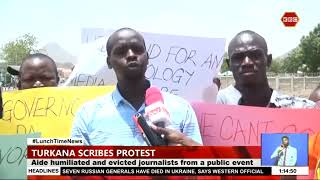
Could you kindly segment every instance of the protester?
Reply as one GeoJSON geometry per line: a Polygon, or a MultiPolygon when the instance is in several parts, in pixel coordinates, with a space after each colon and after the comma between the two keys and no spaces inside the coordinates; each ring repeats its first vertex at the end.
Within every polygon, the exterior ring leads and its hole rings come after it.
{"type": "Polygon", "coordinates": [[[303,108],[314,107],[315,103],[306,99],[284,95],[280,95],[277,91],[270,88],[267,77],[267,68],[271,65],[272,59],[272,55],[268,53],[267,43],[263,37],[253,31],[247,30],[239,33],[232,39],[228,47],[229,60],[227,58],[227,63],[234,76],[235,82],[235,86],[231,85],[228,87],[219,91],[217,97],[217,103],[220,104],[245,105],[250,106],[269,107],[278,108],[282,107],[291,108],[303,108]]]}
{"type": "MultiPolygon", "coordinates": [[[[281,94],[271,88],[270,88],[267,77],[267,68],[271,65],[272,59],[272,55],[268,53],[268,49],[267,44],[264,38],[258,34],[249,30],[238,33],[230,42],[228,48],[229,59],[227,59],[227,63],[234,76],[235,85],[231,85],[226,88],[219,91],[217,97],[217,104],[242,105],[275,108],[313,108],[316,103],[303,98],[293,97],[281,94]]],[[[255,152],[252,151],[248,148],[241,146],[235,146],[232,153],[242,158],[251,158],[255,152]]],[[[297,177],[291,176],[281,177],[281,179],[294,179],[297,177]]],[[[262,176],[258,178],[253,176],[253,179],[266,178],[262,176]]],[[[247,176],[244,176],[243,179],[251,179],[247,176]]]]}
{"type": "Polygon", "coordinates": [[[20,67],[18,78],[18,89],[22,90],[25,89],[44,87],[54,87],[58,86],[59,80],[59,78],[56,64],[53,59],[48,56],[44,54],[38,53],[34,54],[32,54],[24,58],[22,63],[20,67]]]}
{"type": "MultiPolygon", "coordinates": [[[[137,113],[143,113],[145,109],[145,96],[146,90],[150,87],[150,83],[145,77],[145,73],[147,68],[149,57],[146,48],[144,39],[141,34],[130,28],[122,28],[113,33],[109,38],[107,42],[107,61],[108,67],[113,69],[117,78],[117,85],[115,90],[111,93],[83,105],[77,113],[75,119],[72,130],[72,137],[77,138],[83,138],[86,145],[125,145],[129,146],[136,145],[147,145],[132,118],[137,113]]],[[[177,96],[168,93],[162,92],[164,102],[170,114],[171,124],[168,128],[155,128],[160,133],[164,133],[170,144],[183,145],[198,145],[202,143],[198,122],[194,111],[189,103],[183,99],[177,96]]]]}

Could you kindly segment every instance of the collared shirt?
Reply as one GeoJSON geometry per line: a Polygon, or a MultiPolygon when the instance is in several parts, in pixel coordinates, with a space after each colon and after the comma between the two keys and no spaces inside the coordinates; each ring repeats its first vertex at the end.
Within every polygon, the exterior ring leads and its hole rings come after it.
{"type": "Polygon", "coordinates": [[[219,104],[237,105],[238,105],[238,102],[241,97],[241,93],[232,85],[229,85],[227,88],[218,90],[217,99],[216,103],[219,104]]]}
{"type": "MultiPolygon", "coordinates": [[[[145,104],[140,107],[138,111],[125,99],[122,96],[117,87],[112,93],[98,98],[92,101],[85,103],[79,110],[76,115],[73,126],[71,138],[83,138],[86,145],[114,145],[137,146],[143,146],[147,145],[142,136],[133,119],[134,115],[139,112],[144,114],[145,104]]],[[[189,103],[185,100],[175,95],[164,92],[162,92],[164,103],[170,115],[171,125],[167,126],[169,128],[177,130],[185,134],[185,135],[202,144],[202,141],[197,119],[194,111],[189,103]]]]}
{"type": "MultiPolygon", "coordinates": [[[[313,108],[315,107],[315,103],[307,99],[303,98],[290,96],[286,95],[282,95],[275,90],[273,90],[272,93],[269,104],[272,104],[272,107],[285,108],[313,108]]],[[[242,96],[240,92],[232,85],[231,85],[226,88],[219,91],[217,97],[217,104],[239,105],[240,100],[242,96]]]]}
{"type": "Polygon", "coordinates": [[[285,148],[280,147],[276,148],[276,149],[271,156],[271,159],[276,158],[277,158],[277,165],[280,166],[294,166],[296,165],[297,157],[297,149],[289,145],[285,148]]]}

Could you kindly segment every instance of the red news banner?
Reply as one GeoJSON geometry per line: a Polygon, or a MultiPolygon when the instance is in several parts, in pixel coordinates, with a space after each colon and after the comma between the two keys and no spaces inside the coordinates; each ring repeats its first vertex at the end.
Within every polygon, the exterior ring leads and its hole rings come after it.
{"type": "MultiPolygon", "coordinates": [[[[225,150],[230,148],[228,147],[199,146],[194,146],[190,147],[186,146],[161,146],[157,147],[143,146],[133,146],[135,147],[127,146],[55,146],[57,145],[44,146],[28,146],[27,155],[28,159],[75,159],[82,158],[86,159],[88,158],[97,159],[132,158],[130,159],[149,158],[186,158],[199,159],[214,158],[217,150],[222,152],[225,150]]],[[[220,158],[240,158],[236,155],[231,155],[220,156],[220,158]]],[[[251,158],[256,158],[258,159],[262,156],[258,150],[251,158]]],[[[255,150],[257,147],[247,147],[250,149],[255,150]]]]}
{"type": "Polygon", "coordinates": [[[152,176],[197,176],[220,175],[253,175],[260,176],[271,175],[272,170],[271,167],[260,167],[261,163],[259,158],[260,154],[255,154],[256,158],[248,159],[236,159],[236,157],[228,156],[225,158],[214,159],[216,151],[225,151],[226,149],[222,147],[208,147],[203,146],[193,147],[143,147],[139,146],[135,147],[119,146],[28,146],[28,175],[56,175],[79,176],[97,175],[106,176],[139,176],[143,175],[152,176]]]}
{"type": "Polygon", "coordinates": [[[251,107],[244,106],[224,105],[220,105],[205,103],[193,103],[192,105],[196,113],[198,120],[204,145],[217,146],[260,146],[261,142],[261,133],[308,133],[310,135],[320,132],[320,125],[319,121],[320,113],[320,109],[287,109],[251,107]]]}

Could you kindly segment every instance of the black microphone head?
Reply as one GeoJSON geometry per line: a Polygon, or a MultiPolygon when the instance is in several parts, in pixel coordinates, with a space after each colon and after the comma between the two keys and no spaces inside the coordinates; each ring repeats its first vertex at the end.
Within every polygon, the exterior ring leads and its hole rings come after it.
{"type": "Polygon", "coordinates": [[[148,124],[144,117],[140,114],[138,113],[135,117],[137,118],[137,122],[138,124],[141,128],[143,132],[146,136],[148,140],[152,146],[167,146],[167,142],[163,139],[155,132],[152,129],[148,124]]]}

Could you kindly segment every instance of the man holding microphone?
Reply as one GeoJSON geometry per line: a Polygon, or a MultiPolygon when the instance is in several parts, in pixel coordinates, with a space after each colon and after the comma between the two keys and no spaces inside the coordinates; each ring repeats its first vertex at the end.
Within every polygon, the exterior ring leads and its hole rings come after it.
{"type": "Polygon", "coordinates": [[[289,145],[289,137],[287,136],[283,136],[282,139],[282,144],[275,150],[271,156],[271,159],[276,158],[277,158],[277,165],[280,166],[295,166],[297,161],[297,149],[289,145]]]}
{"type": "MultiPolygon", "coordinates": [[[[114,70],[118,82],[115,90],[111,93],[84,104],[77,113],[75,119],[72,130],[72,138],[83,138],[86,145],[114,145],[141,146],[148,145],[133,118],[137,113],[146,114],[146,92],[151,86],[149,81],[145,78],[149,57],[146,48],[144,40],[141,34],[134,30],[129,28],[122,28],[113,33],[109,38],[107,42],[107,63],[109,68],[114,70]]],[[[169,145],[201,145],[202,143],[198,122],[194,111],[189,103],[180,97],[167,93],[161,92],[163,99],[163,103],[170,116],[170,124],[165,127],[158,127],[151,125],[151,129],[160,134],[167,140],[169,145]]]]}

